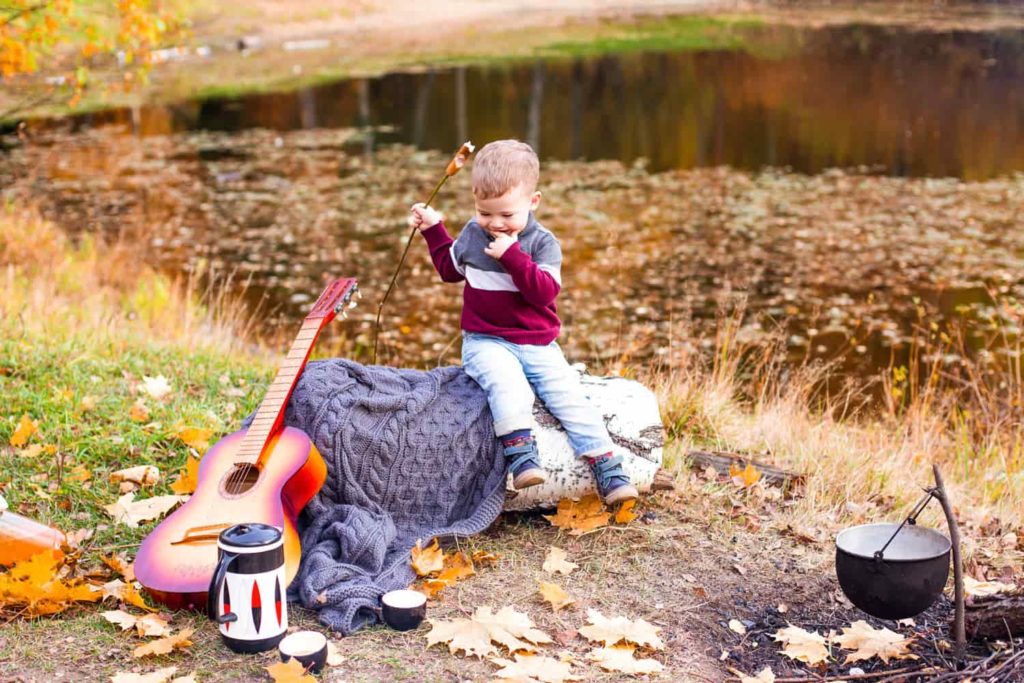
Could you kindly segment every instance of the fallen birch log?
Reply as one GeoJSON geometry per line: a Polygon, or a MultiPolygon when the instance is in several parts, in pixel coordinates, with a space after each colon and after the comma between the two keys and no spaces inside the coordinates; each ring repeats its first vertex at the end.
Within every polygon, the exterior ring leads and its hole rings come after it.
{"type": "Polygon", "coordinates": [[[754,466],[761,474],[763,480],[767,483],[777,483],[783,485],[788,482],[798,483],[804,479],[804,475],[800,473],[778,468],[742,454],[723,451],[708,452],[699,450],[692,450],[687,453],[693,467],[700,469],[712,467],[720,474],[729,475],[731,466],[738,466],[741,470],[749,464],[754,466]]]}
{"type": "MultiPolygon", "coordinates": [[[[586,374],[581,363],[572,367],[581,372],[581,382],[589,400],[602,415],[615,446],[614,453],[623,456],[624,469],[641,492],[671,488],[671,475],[664,471],[659,474],[663,458],[664,432],[657,400],[651,391],[638,382],[617,376],[599,377],[586,374]]],[[[593,478],[585,462],[575,457],[566,434],[559,423],[538,400],[534,407],[535,430],[541,465],[549,477],[545,483],[519,491],[512,490],[510,479],[504,509],[512,511],[555,507],[562,498],[577,498],[595,491],[593,478]]]]}

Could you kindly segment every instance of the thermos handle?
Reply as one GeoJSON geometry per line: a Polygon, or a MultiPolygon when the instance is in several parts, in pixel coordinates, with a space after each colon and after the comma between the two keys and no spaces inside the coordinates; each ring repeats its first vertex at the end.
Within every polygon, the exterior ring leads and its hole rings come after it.
{"type": "Polygon", "coordinates": [[[220,616],[217,612],[217,603],[221,588],[226,578],[226,574],[228,565],[239,556],[235,553],[223,552],[219,558],[218,565],[210,583],[208,591],[207,609],[208,617],[212,620],[222,623],[237,620],[237,616],[231,613],[220,616]]]}

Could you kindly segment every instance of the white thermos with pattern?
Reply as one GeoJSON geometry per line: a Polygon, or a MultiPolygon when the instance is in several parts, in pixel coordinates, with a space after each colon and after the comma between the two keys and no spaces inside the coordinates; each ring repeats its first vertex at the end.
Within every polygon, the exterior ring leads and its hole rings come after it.
{"type": "Polygon", "coordinates": [[[219,630],[226,645],[236,652],[251,653],[264,651],[275,647],[285,634],[288,627],[283,539],[281,529],[260,523],[237,524],[223,531],[218,538],[218,563],[209,587],[207,611],[210,618],[220,624],[219,630]]]}

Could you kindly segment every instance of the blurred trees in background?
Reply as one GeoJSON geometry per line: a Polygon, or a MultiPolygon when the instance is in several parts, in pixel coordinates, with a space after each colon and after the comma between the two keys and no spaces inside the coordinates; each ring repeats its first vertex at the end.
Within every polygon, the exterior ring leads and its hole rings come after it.
{"type": "Polygon", "coordinates": [[[9,117],[20,111],[48,102],[64,102],[73,107],[87,88],[104,91],[130,89],[135,83],[146,80],[156,50],[183,27],[183,10],[162,0],[0,0],[0,83],[5,91],[17,94],[0,106],[0,118],[9,117]]]}

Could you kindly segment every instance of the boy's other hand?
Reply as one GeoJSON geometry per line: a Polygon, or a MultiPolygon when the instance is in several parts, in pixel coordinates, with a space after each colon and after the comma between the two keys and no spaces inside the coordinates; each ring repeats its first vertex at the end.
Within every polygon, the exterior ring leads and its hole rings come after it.
{"type": "Polygon", "coordinates": [[[495,259],[500,259],[511,246],[517,242],[517,239],[507,234],[498,234],[494,239],[484,250],[485,254],[495,259]]]}
{"type": "Polygon", "coordinates": [[[412,205],[409,220],[410,227],[422,231],[440,223],[443,219],[442,214],[434,209],[421,203],[412,205]]]}

